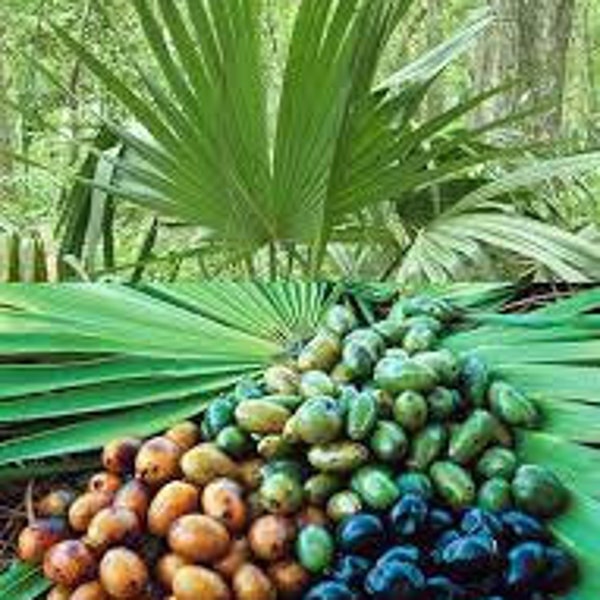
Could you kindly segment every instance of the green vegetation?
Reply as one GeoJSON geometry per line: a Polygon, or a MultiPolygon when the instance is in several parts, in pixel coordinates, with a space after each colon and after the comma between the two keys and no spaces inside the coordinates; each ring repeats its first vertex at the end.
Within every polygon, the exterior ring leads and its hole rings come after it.
{"type": "MultiPolygon", "coordinates": [[[[389,278],[403,282],[530,277],[582,281],[599,277],[595,227],[598,212],[591,173],[597,169],[594,78],[597,68],[593,46],[598,10],[591,2],[576,9],[573,3],[519,12],[514,28],[539,23],[539,38],[533,45],[515,41],[513,53],[502,52],[509,34],[502,14],[494,15],[480,4],[461,0],[440,9],[436,2],[391,0],[335,2],[245,0],[241,2],[89,2],[77,8],[58,2],[49,9],[32,2],[6,4],[7,29],[0,34],[11,58],[1,71],[16,75],[5,100],[5,136],[3,210],[7,234],[2,239],[3,279],[174,279],[246,274],[273,278],[294,275],[389,278]],[[489,54],[506,56],[506,64],[490,64],[489,54]],[[14,140],[16,118],[23,138],[14,140]]],[[[516,10],[513,2],[505,0],[496,6],[498,12],[516,10]]]]}

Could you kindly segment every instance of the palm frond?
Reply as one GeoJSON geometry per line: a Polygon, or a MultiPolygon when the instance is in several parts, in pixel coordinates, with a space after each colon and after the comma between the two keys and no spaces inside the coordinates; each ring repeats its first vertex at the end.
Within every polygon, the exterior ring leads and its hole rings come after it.
{"type": "Polygon", "coordinates": [[[544,418],[540,432],[521,432],[518,449],[523,460],[545,465],[556,472],[571,490],[572,500],[568,512],[553,524],[556,534],[580,561],[583,573],[582,583],[572,597],[586,599],[596,598],[600,592],[600,543],[596,534],[600,516],[600,420],[600,369],[600,317],[588,314],[600,309],[600,295],[597,290],[590,290],[524,315],[502,315],[474,317],[483,324],[471,330],[450,336],[444,343],[456,352],[472,352],[484,358],[498,376],[514,384],[538,403],[544,418]]]}
{"type": "Polygon", "coordinates": [[[33,600],[39,597],[51,587],[51,583],[42,576],[39,567],[23,564],[25,563],[15,563],[7,570],[0,574],[0,594],[7,600],[33,600]]]}
{"type": "Polygon", "coordinates": [[[121,286],[102,285],[94,286],[79,285],[26,287],[18,285],[0,288],[0,423],[41,423],[41,429],[29,435],[16,435],[0,443],[0,465],[85,451],[99,446],[115,436],[127,434],[149,435],[178,420],[200,412],[209,398],[233,385],[244,375],[251,375],[288,350],[290,345],[314,329],[331,294],[330,285],[308,283],[276,284],[214,282],[203,285],[147,288],[143,291],[121,286]]]}

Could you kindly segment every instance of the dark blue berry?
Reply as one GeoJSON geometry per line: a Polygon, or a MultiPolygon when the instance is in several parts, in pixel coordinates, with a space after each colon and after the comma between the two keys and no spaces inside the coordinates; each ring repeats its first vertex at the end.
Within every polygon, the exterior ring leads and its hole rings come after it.
{"type": "Polygon", "coordinates": [[[515,547],[509,552],[505,583],[507,592],[518,595],[538,591],[547,565],[545,546],[537,542],[526,542],[515,547]]]}
{"type": "Polygon", "coordinates": [[[322,581],[312,588],[303,596],[303,600],[360,600],[360,596],[343,583],[332,581],[322,581]]]}
{"type": "Polygon", "coordinates": [[[391,561],[378,564],[369,572],[365,581],[365,591],[376,600],[417,600],[422,597],[425,587],[425,578],[421,570],[413,564],[391,561]]]}
{"type": "Polygon", "coordinates": [[[386,540],[386,535],[384,526],[381,519],[373,515],[361,513],[348,518],[341,523],[338,529],[337,537],[339,549],[344,553],[355,554],[363,556],[373,556],[379,554],[383,548],[386,540]]]}
{"type": "Polygon", "coordinates": [[[406,494],[402,499],[395,504],[390,513],[390,518],[393,532],[397,540],[399,541],[413,537],[424,527],[428,513],[428,503],[422,496],[415,494],[406,494]]]}
{"type": "Polygon", "coordinates": [[[357,587],[362,587],[365,576],[370,569],[372,565],[371,561],[363,557],[356,555],[345,555],[339,557],[332,569],[330,574],[332,578],[345,584],[352,588],[357,587]]]}

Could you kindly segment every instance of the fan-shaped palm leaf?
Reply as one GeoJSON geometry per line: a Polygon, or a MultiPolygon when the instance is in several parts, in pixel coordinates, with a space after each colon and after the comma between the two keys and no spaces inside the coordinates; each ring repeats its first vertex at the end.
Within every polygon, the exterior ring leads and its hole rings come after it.
{"type": "MultiPolygon", "coordinates": [[[[33,460],[96,448],[113,436],[127,434],[149,435],[182,418],[200,412],[210,394],[231,386],[245,374],[253,374],[289,348],[290,343],[314,330],[325,305],[335,297],[335,290],[323,284],[285,283],[272,284],[219,282],[133,289],[118,286],[0,287],[0,396],[0,422],[17,427],[40,425],[33,434],[14,433],[0,445],[0,466],[9,467],[20,461],[35,468],[33,460]]],[[[583,568],[583,581],[572,598],[595,600],[600,592],[600,546],[596,529],[600,520],[600,419],[598,390],[600,386],[600,291],[595,288],[527,314],[503,314],[495,310],[510,293],[510,285],[465,285],[431,288],[427,292],[450,298],[464,310],[462,324],[445,338],[443,344],[457,353],[476,353],[488,363],[491,369],[536,400],[545,418],[540,431],[520,433],[519,450],[524,460],[546,464],[560,475],[573,493],[569,512],[553,524],[557,534],[578,557],[583,568]]],[[[44,585],[33,571],[18,566],[0,579],[0,589],[9,600],[35,598],[44,585]]],[[[368,304],[390,298],[396,293],[392,285],[358,284],[345,288],[368,311],[368,304]]],[[[14,476],[14,471],[2,470],[0,476],[14,476]]]]}
{"type": "MultiPolygon", "coordinates": [[[[522,149],[488,147],[465,154],[462,149],[486,134],[530,115],[530,111],[476,129],[447,136],[447,131],[461,124],[464,116],[503,89],[494,89],[462,102],[432,120],[415,125],[426,92],[445,67],[472,45],[490,21],[489,14],[478,15],[453,37],[383,81],[374,80],[387,41],[415,0],[305,0],[298,8],[276,111],[269,113],[260,30],[261,4],[258,0],[186,0],[182,2],[134,0],[134,6],[149,49],[163,80],[146,72],[131,57],[123,32],[111,27],[121,51],[138,72],[139,86],[123,79],[65,31],[55,28],[60,38],[102,82],[139,124],[138,132],[107,122],[127,150],[114,160],[120,177],[111,183],[88,182],[129,199],[160,214],[209,228],[217,239],[235,243],[245,258],[264,245],[293,242],[308,248],[314,273],[322,266],[325,247],[337,228],[346,224],[349,216],[384,201],[418,194],[443,182],[471,178],[475,167],[522,154],[522,149]]],[[[555,260],[573,237],[548,226],[544,240],[549,249],[537,259],[562,277],[597,276],[588,259],[598,252],[583,241],[583,256],[568,268],[555,260]]],[[[425,257],[441,242],[421,235],[406,269],[432,277],[446,274],[425,257]]],[[[482,250],[482,232],[468,234],[461,249],[455,228],[454,239],[444,258],[482,250]]],[[[597,166],[599,156],[578,157],[570,169],[577,172],[597,166]]],[[[548,163],[537,172],[547,178],[554,175],[554,164],[548,163]]],[[[101,10],[109,24],[111,11],[101,10]]],[[[522,230],[523,222],[515,222],[513,229],[522,230]]],[[[510,247],[521,255],[519,242],[510,247]]],[[[532,253],[525,247],[522,254],[529,258],[532,253]]]]}

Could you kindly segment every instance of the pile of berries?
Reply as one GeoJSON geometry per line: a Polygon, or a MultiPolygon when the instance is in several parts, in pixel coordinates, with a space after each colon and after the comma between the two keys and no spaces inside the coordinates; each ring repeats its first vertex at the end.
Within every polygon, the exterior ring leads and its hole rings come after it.
{"type": "Polygon", "coordinates": [[[326,578],[313,587],[305,596],[305,600],[357,600],[366,597],[382,600],[543,600],[565,592],[573,585],[577,577],[576,563],[566,552],[552,544],[551,538],[540,521],[520,511],[494,513],[478,508],[455,512],[440,507],[418,494],[408,493],[401,498],[387,514],[361,513],[347,519],[338,527],[336,543],[339,553],[326,578]]]}

